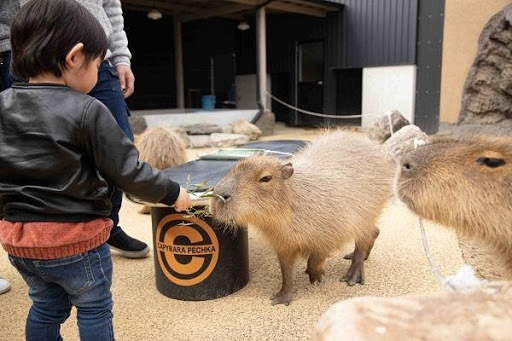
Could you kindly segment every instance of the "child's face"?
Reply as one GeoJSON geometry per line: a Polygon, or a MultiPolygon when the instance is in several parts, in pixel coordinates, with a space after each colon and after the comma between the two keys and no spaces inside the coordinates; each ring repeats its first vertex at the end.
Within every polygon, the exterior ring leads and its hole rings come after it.
{"type": "Polygon", "coordinates": [[[71,70],[64,70],[65,75],[64,76],[66,85],[76,91],[84,93],[89,93],[93,89],[97,82],[98,69],[102,61],[100,57],[99,57],[87,63],[84,57],[80,66],[75,68],[71,70]]]}

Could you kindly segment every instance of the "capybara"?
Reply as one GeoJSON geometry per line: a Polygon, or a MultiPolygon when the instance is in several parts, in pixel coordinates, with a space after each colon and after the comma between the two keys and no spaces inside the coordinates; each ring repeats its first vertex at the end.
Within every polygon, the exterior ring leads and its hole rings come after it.
{"type": "MultiPolygon", "coordinates": [[[[153,167],[159,169],[165,169],[187,162],[186,148],[185,143],[179,135],[169,128],[158,127],[148,129],[135,139],[135,145],[139,152],[139,160],[147,162],[153,167]]],[[[145,206],[138,212],[144,214],[149,214],[149,207],[145,206]]]]}
{"type": "Polygon", "coordinates": [[[139,152],[139,157],[141,161],[147,162],[153,167],[159,169],[163,169],[172,167],[186,162],[187,158],[186,153],[186,147],[184,142],[175,132],[168,128],[160,127],[153,128],[149,128],[136,139],[135,144],[139,152]]]}
{"type": "Polygon", "coordinates": [[[212,199],[210,208],[214,219],[229,225],[244,227],[250,225],[260,228],[267,237],[278,255],[282,273],[282,289],[271,297],[273,304],[289,304],[292,298],[294,265],[298,256],[308,257],[306,272],[311,283],[320,282],[324,271],[325,260],[332,252],[355,240],[355,250],[349,257],[351,266],[342,280],[351,285],[358,283],[364,284],[364,261],[368,256],[378,235],[377,220],[388,198],[392,197],[392,181],[394,173],[394,163],[386,160],[377,143],[369,140],[364,134],[334,131],[323,134],[291,158],[284,160],[269,156],[255,156],[239,161],[228,174],[215,185],[213,190],[217,197],[212,199]]]}
{"type": "Polygon", "coordinates": [[[395,187],[396,195],[416,214],[430,220],[455,229],[461,235],[483,241],[493,248],[504,258],[507,268],[512,272],[512,137],[503,137],[468,136],[459,140],[423,146],[411,152],[404,157],[397,172],[395,187]]]}

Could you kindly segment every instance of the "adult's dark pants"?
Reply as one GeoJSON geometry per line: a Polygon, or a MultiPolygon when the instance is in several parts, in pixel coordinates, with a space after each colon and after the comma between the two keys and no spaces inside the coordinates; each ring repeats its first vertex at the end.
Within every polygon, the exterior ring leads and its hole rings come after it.
{"type": "MultiPolygon", "coordinates": [[[[129,112],[120,87],[120,82],[115,67],[107,60],[102,63],[98,72],[98,81],[96,85],[91,91],[89,95],[101,101],[111,112],[117,123],[132,142],[134,138],[132,130],[128,118],[129,112]]],[[[111,197],[112,205],[112,211],[110,217],[113,221],[113,227],[111,231],[111,238],[122,231],[119,225],[119,212],[122,202],[123,192],[115,187],[111,197]]]]}

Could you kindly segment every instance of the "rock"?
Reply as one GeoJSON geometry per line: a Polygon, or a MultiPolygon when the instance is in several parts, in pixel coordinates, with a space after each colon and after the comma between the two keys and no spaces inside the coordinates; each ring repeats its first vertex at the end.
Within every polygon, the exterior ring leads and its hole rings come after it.
{"type": "Polygon", "coordinates": [[[222,129],[220,126],[212,124],[194,124],[196,125],[186,126],[184,128],[189,135],[206,135],[214,133],[222,133],[222,129]]]}
{"type": "Polygon", "coordinates": [[[210,135],[210,142],[212,147],[226,147],[235,146],[249,142],[249,138],[247,135],[237,134],[214,133],[210,135]]]}
{"type": "Polygon", "coordinates": [[[454,292],[442,292],[428,295],[408,296],[390,298],[368,297],[354,298],[339,302],[330,307],[321,317],[315,329],[314,339],[319,341],[332,340],[510,340],[512,333],[512,281],[491,283],[477,289],[454,292]]]}
{"type": "Polygon", "coordinates": [[[274,128],[276,120],[275,118],[275,114],[268,110],[265,110],[258,119],[254,122],[251,122],[255,125],[261,130],[262,134],[262,136],[270,136],[274,134],[274,128]]]}
{"type": "Polygon", "coordinates": [[[431,141],[427,134],[423,132],[420,128],[414,125],[408,125],[403,127],[396,132],[383,143],[381,148],[388,158],[398,161],[402,156],[416,148],[422,145],[431,143],[431,141]]]}
{"type": "Polygon", "coordinates": [[[459,123],[474,123],[493,124],[512,117],[512,9],[512,5],[508,5],[501,11],[492,16],[483,29],[479,38],[477,53],[464,85],[462,102],[459,117],[459,123]]]}
{"type": "Polygon", "coordinates": [[[224,125],[226,126],[222,126],[222,133],[226,133],[230,134],[233,133],[233,129],[232,125],[224,125]]]}
{"type": "Polygon", "coordinates": [[[447,135],[451,135],[455,137],[461,137],[470,134],[476,134],[496,136],[512,136],[512,119],[507,119],[498,123],[490,124],[468,124],[464,123],[460,124],[445,123],[441,123],[439,128],[438,135],[442,134],[447,135]]]}
{"type": "Polygon", "coordinates": [[[392,127],[393,132],[397,132],[399,130],[403,127],[411,123],[397,110],[393,110],[390,114],[385,114],[381,116],[375,121],[373,125],[370,129],[368,134],[370,139],[374,140],[380,143],[382,143],[388,139],[391,135],[391,131],[390,126],[392,127]],[[391,117],[391,122],[389,121],[391,117]]]}
{"type": "Polygon", "coordinates": [[[147,124],[145,119],[144,116],[134,115],[130,116],[129,117],[129,122],[131,126],[133,133],[137,135],[143,133],[147,128],[147,124]]]}
{"type": "Polygon", "coordinates": [[[250,123],[246,120],[237,120],[232,123],[232,132],[235,134],[240,134],[247,135],[251,141],[257,140],[262,134],[262,131],[255,125],[250,123]]]}
{"type": "Polygon", "coordinates": [[[190,135],[189,138],[190,145],[188,146],[191,148],[200,148],[212,146],[211,145],[210,135],[190,135]]]}
{"type": "Polygon", "coordinates": [[[235,146],[249,142],[249,138],[247,135],[237,134],[213,133],[209,135],[193,135],[189,136],[191,145],[189,146],[192,148],[217,147],[230,147],[235,146]]]}

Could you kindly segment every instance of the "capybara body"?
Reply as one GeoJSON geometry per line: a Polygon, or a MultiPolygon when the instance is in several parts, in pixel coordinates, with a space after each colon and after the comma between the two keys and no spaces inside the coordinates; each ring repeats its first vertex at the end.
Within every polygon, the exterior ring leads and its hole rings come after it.
{"type": "Polygon", "coordinates": [[[460,140],[423,146],[406,155],[403,159],[397,173],[395,188],[397,196],[413,211],[420,216],[446,226],[454,228],[461,235],[485,242],[504,257],[508,268],[512,275],[512,137],[495,137],[469,136],[460,140]]]}
{"type": "Polygon", "coordinates": [[[174,132],[171,129],[162,127],[148,128],[144,133],[137,137],[135,144],[139,152],[139,156],[140,160],[147,162],[153,167],[159,169],[163,169],[172,167],[186,162],[187,159],[185,142],[174,132]]]}
{"type": "MultiPolygon", "coordinates": [[[[147,162],[153,167],[159,169],[165,169],[187,162],[186,147],[185,143],[180,136],[169,128],[159,127],[148,129],[135,139],[135,145],[139,152],[139,160],[147,162]]],[[[144,214],[148,214],[150,211],[149,207],[145,206],[138,212],[144,214]]]]}
{"type": "Polygon", "coordinates": [[[289,304],[292,294],[294,264],[298,256],[308,257],[307,272],[311,283],[320,282],[326,259],[332,252],[355,240],[355,250],[350,257],[353,263],[343,279],[350,285],[364,282],[363,262],[368,256],[379,233],[376,222],[387,200],[391,196],[394,164],[386,159],[380,151],[380,146],[362,134],[334,131],[325,133],[289,159],[280,159],[268,156],[254,156],[241,161],[214,187],[214,193],[219,197],[212,199],[211,208],[214,219],[236,226],[254,226],[261,229],[274,247],[278,256],[282,272],[283,281],[281,290],[272,297],[273,304],[289,304]]]}

